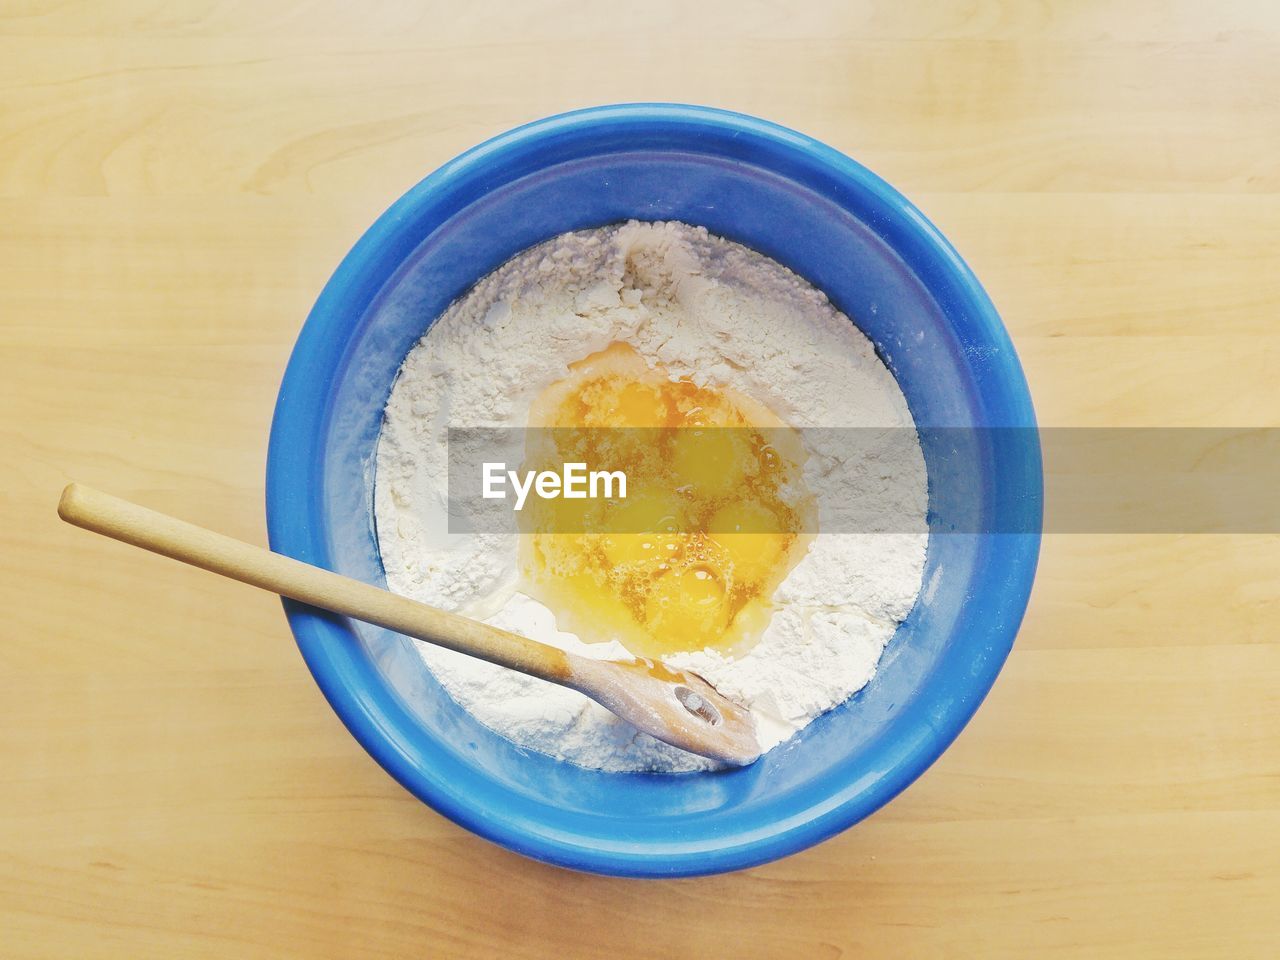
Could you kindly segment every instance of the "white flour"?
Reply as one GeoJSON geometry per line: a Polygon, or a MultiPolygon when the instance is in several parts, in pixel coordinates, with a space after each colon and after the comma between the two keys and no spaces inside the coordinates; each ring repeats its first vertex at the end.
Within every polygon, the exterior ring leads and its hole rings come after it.
{"type": "MultiPolygon", "coordinates": [[[[409,354],[390,395],[378,448],[375,499],[379,543],[390,589],[588,656],[624,657],[618,643],[588,644],[557,630],[552,611],[518,591],[516,542],[512,534],[447,534],[447,431],[448,427],[525,427],[531,400],[547,385],[567,375],[569,364],[620,340],[677,376],[745,393],[795,427],[913,427],[902,393],[866,338],[814,288],[771,259],[682,223],[632,223],[560,236],[516,256],[451,305],[409,354]]],[[[880,654],[919,593],[925,553],[926,473],[918,444],[896,444],[889,462],[848,462],[821,432],[809,436],[805,479],[818,504],[820,533],[773,597],[775,611],[761,641],[736,662],[710,651],[671,658],[676,667],[693,669],[754,712],[766,748],[777,744],[857,691],[873,677],[880,654]],[[886,497],[917,533],[821,533],[840,511],[886,509],[886,497]]],[[[488,727],[523,746],[589,767],[611,770],[695,771],[711,764],[645,736],[576,692],[424,644],[421,656],[452,697],[488,727]]]]}

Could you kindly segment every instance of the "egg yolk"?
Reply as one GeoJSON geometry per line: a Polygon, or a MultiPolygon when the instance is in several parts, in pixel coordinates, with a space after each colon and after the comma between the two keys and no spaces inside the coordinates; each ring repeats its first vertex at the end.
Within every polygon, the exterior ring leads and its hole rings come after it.
{"type": "Polygon", "coordinates": [[[654,657],[709,648],[730,654],[742,653],[764,628],[773,591],[803,554],[813,522],[812,504],[802,480],[803,448],[797,434],[759,404],[729,390],[701,386],[649,364],[628,345],[617,343],[572,365],[568,376],[547,387],[532,405],[524,469],[547,469],[569,462],[585,462],[589,469],[623,470],[627,478],[627,495],[603,499],[531,499],[519,516],[523,589],[553,609],[559,625],[589,641],[619,640],[635,655],[654,657]]]}

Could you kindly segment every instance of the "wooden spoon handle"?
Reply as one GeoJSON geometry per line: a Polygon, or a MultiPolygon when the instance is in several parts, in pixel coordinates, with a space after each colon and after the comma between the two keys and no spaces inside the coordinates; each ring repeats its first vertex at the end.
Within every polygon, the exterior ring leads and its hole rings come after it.
{"type": "Polygon", "coordinates": [[[462,616],[450,613],[140,506],[74,482],[64,489],[57,512],[69,523],[142,548],[305,603],[383,627],[549,681],[566,684],[571,672],[567,655],[560,650],[462,616]]]}

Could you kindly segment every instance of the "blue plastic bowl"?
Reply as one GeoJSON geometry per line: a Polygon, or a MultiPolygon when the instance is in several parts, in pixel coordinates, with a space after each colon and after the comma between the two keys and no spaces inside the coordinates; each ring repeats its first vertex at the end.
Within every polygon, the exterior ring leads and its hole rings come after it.
{"type": "MultiPolygon", "coordinates": [[[[594,108],[542,120],[492,139],[440,168],[399,199],[356,244],[323,291],[300,334],[280,390],[268,453],[267,510],[272,549],[370,582],[385,584],[372,521],[371,478],[381,414],[397,369],[430,321],[478,279],[524,248],[563,232],[626,220],[680,219],[745,244],[785,264],[820,288],[869,335],[898,379],[918,424],[1035,427],[1034,414],[1019,362],[992,304],[964,262],[928,220],[891,187],[851,159],[799,133],[750,117],[692,106],[643,104],[594,108]]],[[[999,535],[931,534],[923,598],[889,645],[873,684],[746,770],[683,776],[592,772],[517,748],[480,725],[448,698],[404,637],[291,603],[285,607],[303,657],[332,706],[365,749],[408,790],[454,821],[519,853],[577,869],[628,876],[702,875],[757,865],[813,845],[869,815],[918,777],[954,739],[987,693],[1009,651],[1029,597],[1039,547],[1041,476],[1039,443],[1004,442],[1004,431],[982,431],[965,471],[993,528],[1037,532],[999,535]]],[[[957,466],[927,445],[933,530],[946,530],[957,466]]]]}

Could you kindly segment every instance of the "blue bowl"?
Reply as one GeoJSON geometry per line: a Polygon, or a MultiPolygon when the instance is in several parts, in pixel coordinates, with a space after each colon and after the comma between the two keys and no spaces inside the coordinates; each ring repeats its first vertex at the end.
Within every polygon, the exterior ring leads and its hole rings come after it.
{"type": "Polygon", "coordinates": [[[1010,438],[1034,434],[1034,414],[1021,368],[996,311],[964,262],[930,222],[894,189],[848,157],[799,133],[750,117],[692,106],[639,104],[594,108],[542,120],[494,138],[446,164],[399,199],[355,245],[323,291],[297,341],[278,397],[267,464],[267,515],[272,549],[369,582],[385,584],[372,519],[371,477],[381,414],[399,364],[433,318],[481,277],[524,248],[563,232],[622,221],[673,219],[699,225],[777,259],[817,286],[871,338],[897,378],[918,423],[942,427],[1022,427],[1027,431],[979,431],[964,464],[926,440],[931,492],[931,531],[946,530],[949,510],[971,511],[975,495],[989,530],[1024,531],[1010,534],[931,533],[922,597],[887,649],[873,684],[750,767],[729,772],[677,775],[609,774],[582,769],[517,747],[477,723],[445,694],[404,637],[289,602],[285,607],[303,657],[332,706],[365,749],[408,790],[457,823],[516,852],[583,871],[645,877],[707,874],[758,865],[813,845],[868,816],[919,776],[958,734],[988,691],[1009,651],[1029,597],[1039,547],[1041,472],[1039,444],[1010,438]]]}

